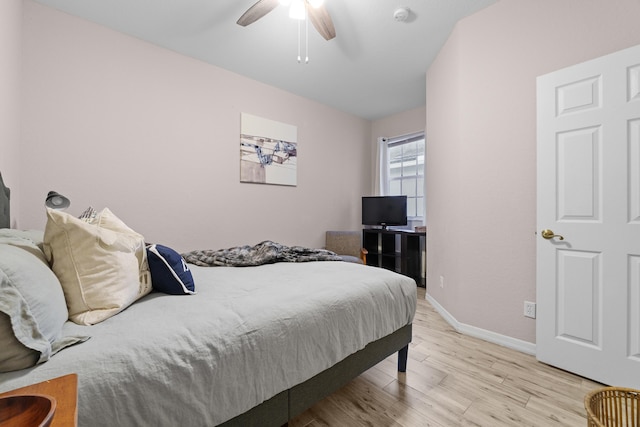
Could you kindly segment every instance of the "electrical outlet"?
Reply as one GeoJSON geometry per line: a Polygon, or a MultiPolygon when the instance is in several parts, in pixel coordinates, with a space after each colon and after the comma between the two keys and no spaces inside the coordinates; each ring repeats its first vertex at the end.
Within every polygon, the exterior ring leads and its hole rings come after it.
{"type": "Polygon", "coordinates": [[[444,276],[441,275],[440,278],[440,287],[443,288],[444,286],[444,276]]]}
{"type": "Polygon", "coordinates": [[[536,319],[536,303],[527,301],[525,301],[524,304],[524,316],[527,317],[536,319]]]}

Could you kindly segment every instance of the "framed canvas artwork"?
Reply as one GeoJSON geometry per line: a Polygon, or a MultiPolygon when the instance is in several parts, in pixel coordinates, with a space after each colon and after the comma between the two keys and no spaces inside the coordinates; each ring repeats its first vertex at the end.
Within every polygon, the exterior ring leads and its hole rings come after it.
{"type": "Polygon", "coordinates": [[[297,186],[297,127],[271,120],[248,114],[242,113],[241,118],[240,153],[240,182],[297,186]]]}

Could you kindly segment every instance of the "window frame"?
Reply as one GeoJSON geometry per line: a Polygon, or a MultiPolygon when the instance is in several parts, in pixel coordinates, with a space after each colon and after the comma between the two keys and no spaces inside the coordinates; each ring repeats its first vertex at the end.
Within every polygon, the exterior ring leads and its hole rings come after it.
{"type": "Polygon", "coordinates": [[[406,196],[410,199],[415,199],[415,211],[406,213],[409,221],[423,221],[425,217],[425,191],[424,187],[425,171],[426,143],[425,131],[405,135],[391,138],[382,138],[384,154],[380,157],[381,162],[380,166],[383,178],[382,195],[404,195],[402,194],[391,194],[391,185],[392,181],[398,181],[401,183],[400,187],[402,188],[402,181],[414,180],[416,187],[416,196],[406,196]],[[417,163],[416,168],[416,173],[408,177],[403,175],[399,177],[391,177],[391,160],[389,154],[391,148],[408,144],[419,140],[424,140],[425,147],[422,156],[422,163],[417,163]],[[422,216],[413,215],[418,213],[418,205],[422,205],[422,216]],[[422,191],[419,191],[418,186],[421,180],[422,184],[422,191]]]}

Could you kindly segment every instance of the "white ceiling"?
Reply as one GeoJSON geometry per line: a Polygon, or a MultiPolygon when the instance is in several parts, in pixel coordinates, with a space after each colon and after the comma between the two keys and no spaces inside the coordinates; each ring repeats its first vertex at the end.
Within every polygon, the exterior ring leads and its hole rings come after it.
{"type": "Polygon", "coordinates": [[[288,17],[288,9],[281,5],[258,21],[247,27],[237,26],[236,21],[256,0],[35,0],[41,3],[220,67],[367,119],[373,120],[425,104],[426,71],[458,20],[492,4],[498,0],[325,0],[325,6],[333,20],[337,35],[335,39],[326,42],[309,23],[309,64],[297,63],[298,23],[288,17]],[[406,22],[396,22],[393,15],[398,7],[408,7],[412,12],[406,22]]]}

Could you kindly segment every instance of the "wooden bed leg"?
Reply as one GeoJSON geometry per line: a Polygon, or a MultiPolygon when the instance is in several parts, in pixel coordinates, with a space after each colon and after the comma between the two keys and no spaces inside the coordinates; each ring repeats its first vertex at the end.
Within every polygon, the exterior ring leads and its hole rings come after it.
{"type": "Polygon", "coordinates": [[[398,371],[401,372],[406,372],[407,363],[408,355],[408,350],[409,346],[407,345],[398,351],[398,371]]]}

